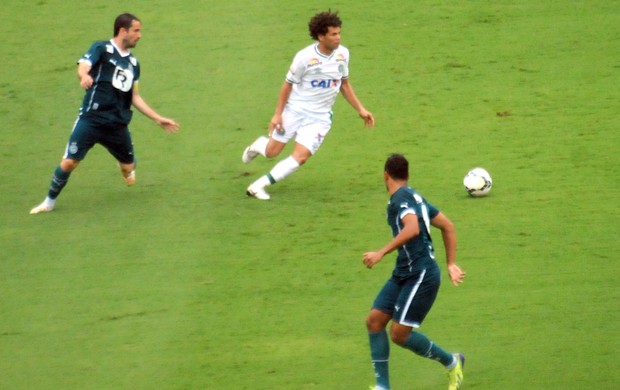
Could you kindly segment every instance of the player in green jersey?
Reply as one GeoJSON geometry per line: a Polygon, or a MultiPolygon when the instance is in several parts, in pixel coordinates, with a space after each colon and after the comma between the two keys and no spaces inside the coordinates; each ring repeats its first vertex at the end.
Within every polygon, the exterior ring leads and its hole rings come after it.
{"type": "Polygon", "coordinates": [[[390,199],[387,209],[387,221],[392,231],[393,239],[381,249],[364,253],[363,262],[368,268],[372,268],[388,253],[398,250],[395,269],[375,300],[367,320],[372,361],[375,372],[377,390],[386,390],[390,389],[388,364],[389,356],[389,342],[386,329],[388,322],[392,322],[390,333],[391,340],[401,347],[408,349],[420,356],[436,360],[447,368],[449,379],[449,389],[454,390],[459,389],[463,380],[464,355],[460,354],[452,354],[445,351],[422,334],[412,329],[418,329],[434,303],[440,284],[440,270],[435,258],[430,232],[431,225],[441,230],[446,255],[447,267],[451,281],[456,286],[463,281],[465,274],[455,262],[456,254],[456,237],[453,223],[442,213],[408,185],[409,173],[408,162],[404,156],[397,154],[392,154],[385,163],[384,179],[390,199]]]}
{"type": "Polygon", "coordinates": [[[138,84],[140,73],[140,66],[136,58],[131,54],[130,49],[135,47],[141,36],[141,22],[136,16],[126,13],[118,16],[114,23],[114,37],[108,41],[95,42],[85,54],[79,59],[77,72],[80,84],[86,91],[79,114],[72,131],[62,160],[54,172],[47,196],[41,204],[33,208],[29,213],[34,214],[52,211],[55,206],[56,199],[68,181],[70,175],[83,159],[91,148],[96,144],[104,146],[117,161],[125,181],[130,186],[135,183],[135,160],[131,136],[128,128],[132,115],[131,106],[135,107],[140,112],[154,121],[167,132],[178,132],[179,124],[172,119],[161,116],[145,102],[139,93],[138,84]]]}

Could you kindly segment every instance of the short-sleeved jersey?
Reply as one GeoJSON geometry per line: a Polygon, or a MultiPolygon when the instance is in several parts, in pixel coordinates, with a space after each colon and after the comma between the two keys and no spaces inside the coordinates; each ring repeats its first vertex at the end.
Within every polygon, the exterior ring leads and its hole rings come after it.
{"type": "Polygon", "coordinates": [[[79,59],[77,63],[86,62],[93,65],[89,73],[93,79],[93,86],[86,91],[80,112],[82,116],[94,119],[101,123],[105,123],[121,125],[126,125],[130,122],[132,114],[131,109],[133,91],[134,85],[138,82],[140,74],[140,67],[137,59],[130,52],[122,53],[112,40],[95,42],[85,54],[79,59]]]}
{"type": "Polygon", "coordinates": [[[387,221],[392,230],[393,236],[396,236],[403,228],[402,218],[409,214],[414,214],[417,216],[419,228],[419,234],[398,249],[396,264],[393,275],[400,278],[405,278],[435,263],[434,249],[430,233],[431,226],[429,221],[439,214],[439,210],[429,203],[419,194],[413,188],[406,186],[402,186],[392,195],[387,207],[387,221]]]}
{"type": "Polygon", "coordinates": [[[340,90],[342,80],[349,78],[349,50],[345,47],[340,45],[331,55],[327,56],[318,51],[318,42],[308,46],[297,53],[286,76],[286,81],[293,85],[292,91],[287,104],[294,110],[313,113],[330,113],[340,90]]]}

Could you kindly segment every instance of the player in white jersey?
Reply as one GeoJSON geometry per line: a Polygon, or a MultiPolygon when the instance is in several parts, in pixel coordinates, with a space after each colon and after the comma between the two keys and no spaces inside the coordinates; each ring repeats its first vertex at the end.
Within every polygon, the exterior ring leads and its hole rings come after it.
{"type": "Polygon", "coordinates": [[[295,146],[290,156],[278,162],[271,171],[258,179],[247,188],[247,195],[262,200],[270,199],[265,187],[280,181],[294,172],[310,158],[317,151],[331,128],[332,108],[338,94],[342,92],[343,96],[358,113],[367,127],[373,127],[375,122],[372,113],[366,110],[357,97],[349,80],[349,50],[340,44],[341,21],[336,12],[322,12],[315,15],[309,22],[309,30],[311,37],[317,41],[297,53],[282,85],[274,114],[269,124],[269,137],[261,136],[245,149],[242,156],[242,161],[247,164],[259,154],[267,158],[278,156],[289,141],[295,137],[295,146]]]}

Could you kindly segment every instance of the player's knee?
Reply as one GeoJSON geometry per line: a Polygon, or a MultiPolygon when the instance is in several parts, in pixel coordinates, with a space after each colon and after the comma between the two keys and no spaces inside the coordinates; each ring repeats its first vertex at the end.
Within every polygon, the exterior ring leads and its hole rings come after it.
{"type": "Polygon", "coordinates": [[[412,331],[408,328],[404,327],[392,326],[390,330],[390,337],[393,342],[399,345],[404,345],[406,342],[411,332],[412,331]]]}
{"type": "Polygon", "coordinates": [[[291,155],[301,167],[312,155],[312,152],[304,146],[300,144],[296,144],[294,149],[291,155]]]}
{"type": "Polygon", "coordinates": [[[280,150],[275,149],[271,149],[267,148],[265,151],[265,157],[268,158],[276,157],[280,152],[280,150]]]}
{"type": "Polygon", "coordinates": [[[66,158],[62,160],[60,164],[60,168],[65,172],[71,172],[78,166],[80,161],[66,158]]]}
{"type": "Polygon", "coordinates": [[[377,332],[381,330],[380,324],[376,320],[371,317],[373,316],[369,316],[366,320],[366,322],[367,330],[370,332],[377,332]]]}
{"type": "Polygon", "coordinates": [[[373,309],[369,315],[366,320],[366,324],[368,332],[378,332],[383,330],[386,326],[390,318],[385,315],[378,315],[373,309]]]}
{"type": "Polygon", "coordinates": [[[303,156],[296,158],[296,160],[300,166],[306,163],[310,156],[303,156]]]}
{"type": "Polygon", "coordinates": [[[278,142],[273,140],[270,138],[266,146],[265,147],[265,156],[266,158],[270,158],[275,157],[279,155],[286,145],[285,143],[278,142]]]}

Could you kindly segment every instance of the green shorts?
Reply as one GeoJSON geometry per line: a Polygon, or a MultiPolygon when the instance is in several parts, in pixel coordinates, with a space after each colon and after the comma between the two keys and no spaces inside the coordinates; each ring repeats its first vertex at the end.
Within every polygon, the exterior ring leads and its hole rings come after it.
{"type": "Polygon", "coordinates": [[[129,164],[134,162],[134,153],[132,139],[128,127],[115,124],[103,124],[88,118],[78,117],[72,131],[63,157],[80,161],[83,160],[88,152],[95,144],[99,144],[106,148],[120,163],[129,164]]]}
{"type": "Polygon", "coordinates": [[[373,308],[392,315],[392,319],[399,324],[415,328],[419,327],[430,310],[437,296],[441,280],[439,267],[436,265],[415,273],[410,277],[403,279],[392,276],[385,284],[377,296],[373,304],[373,308]]]}

